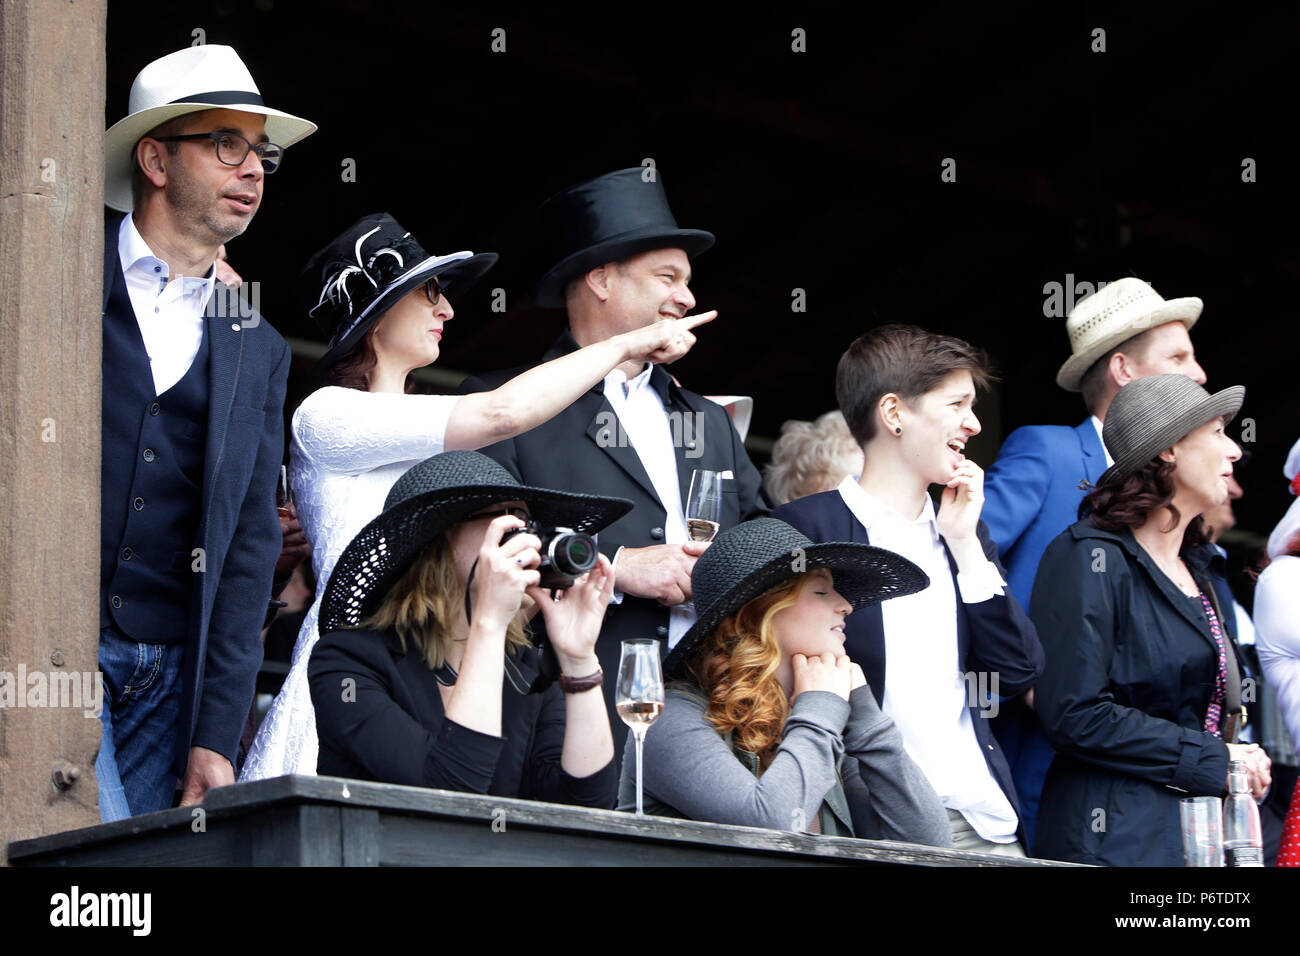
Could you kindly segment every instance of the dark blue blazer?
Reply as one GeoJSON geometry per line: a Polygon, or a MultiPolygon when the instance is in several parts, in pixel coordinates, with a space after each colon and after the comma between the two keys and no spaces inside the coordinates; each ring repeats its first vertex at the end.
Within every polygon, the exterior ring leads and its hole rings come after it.
{"type": "MultiPolygon", "coordinates": [[[[274,566],[283,545],[275,504],[275,488],[284,448],[283,405],[291,355],[282,337],[257,313],[237,321],[222,313],[223,296],[213,294],[208,308],[209,362],[207,439],[197,543],[205,552],[205,568],[194,591],[184,658],[180,725],[174,758],[177,775],[183,774],[192,745],[219,752],[233,762],[254,695],[256,675],[262,659],[260,633],[269,600],[274,566]]],[[[106,221],[103,308],[106,313],[114,283],[124,283],[118,252],[119,216],[106,221]]],[[[104,389],[105,401],[113,400],[113,389],[104,389]]],[[[114,370],[104,369],[106,383],[114,370]]]]}
{"type": "MultiPolygon", "coordinates": [[[[956,605],[959,666],[964,673],[997,673],[1001,698],[1015,697],[1035,685],[1044,668],[1044,655],[1036,630],[1010,592],[973,605],[961,602],[959,588],[956,605]]],[[[837,490],[795,500],[776,509],[772,515],[792,525],[815,542],[846,542],[871,543],[866,529],[847,507],[837,490]]],[[[846,621],[846,649],[851,659],[860,665],[878,703],[883,705],[886,675],[886,651],[881,607],[877,604],[851,614],[846,621]]],[[[974,702],[969,707],[975,733],[991,773],[1019,815],[1019,803],[1008,764],[992,732],[989,719],[974,702]]],[[[986,555],[1006,577],[983,521],[978,524],[978,534],[986,555]]],[[[955,589],[958,566],[945,545],[955,589]]],[[[1027,848],[1028,842],[1022,825],[1018,836],[1027,848]]]]}
{"type": "Polygon", "coordinates": [[[1090,419],[1074,427],[1049,425],[1023,427],[1012,432],[1003,443],[996,461],[987,471],[984,482],[985,502],[981,515],[1007,567],[1007,582],[1018,601],[1029,612],[1037,568],[1046,547],[1060,534],[1078,520],[1078,508],[1086,492],[1080,482],[1095,486],[1106,467],[1105,452],[1090,419]]]}

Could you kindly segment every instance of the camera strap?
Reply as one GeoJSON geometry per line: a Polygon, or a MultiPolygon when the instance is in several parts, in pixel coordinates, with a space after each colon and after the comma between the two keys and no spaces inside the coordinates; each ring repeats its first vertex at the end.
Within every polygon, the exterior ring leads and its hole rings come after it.
{"type": "MultiPolygon", "coordinates": [[[[511,655],[507,652],[504,656],[504,666],[505,674],[512,687],[521,695],[531,694],[533,687],[533,680],[526,678],[511,655]]],[[[471,589],[478,563],[477,557],[470,569],[465,585],[464,606],[467,628],[472,620],[471,589]]],[[[446,686],[454,685],[458,674],[448,665],[444,664],[435,674],[436,679],[446,686]],[[445,680],[441,671],[448,671],[451,679],[445,680]]]]}

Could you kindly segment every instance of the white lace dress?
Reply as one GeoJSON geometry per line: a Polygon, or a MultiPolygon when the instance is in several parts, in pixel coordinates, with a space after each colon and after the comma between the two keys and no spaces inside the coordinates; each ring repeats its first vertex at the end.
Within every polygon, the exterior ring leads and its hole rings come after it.
{"type": "Polygon", "coordinates": [[[311,394],[293,415],[289,475],[300,521],[313,550],[313,566],[317,581],[316,598],[304,620],[293,653],[291,669],[258,732],[240,777],[240,781],[316,772],[318,745],[315,718],[307,677],[307,661],[318,638],[317,621],[328,578],[337,559],[356,533],[381,512],[386,496],[399,477],[413,465],[443,451],[446,426],[458,396],[373,393],[330,385],[311,394]]]}

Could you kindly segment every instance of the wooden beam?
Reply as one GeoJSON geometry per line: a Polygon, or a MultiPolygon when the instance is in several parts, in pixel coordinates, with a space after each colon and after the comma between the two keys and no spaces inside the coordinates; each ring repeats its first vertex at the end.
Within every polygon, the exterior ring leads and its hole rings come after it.
{"type": "Polygon", "coordinates": [[[97,661],[99,565],[103,142],[106,0],[8,0],[0,5],[0,864],[6,841],[95,824],[99,820],[94,764],[101,728],[94,704],[100,697],[97,661]]]}

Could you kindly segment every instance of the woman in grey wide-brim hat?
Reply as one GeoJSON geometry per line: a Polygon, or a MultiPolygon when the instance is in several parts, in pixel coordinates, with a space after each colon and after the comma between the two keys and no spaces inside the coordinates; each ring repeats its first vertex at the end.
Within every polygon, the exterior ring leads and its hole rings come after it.
{"type": "MultiPolygon", "coordinates": [[[[891,551],[855,543],[814,543],[783,521],[762,517],[723,531],[697,561],[691,578],[698,619],[669,655],[664,668],[670,684],[662,714],[646,733],[643,772],[646,812],[724,823],[951,846],[951,833],[945,809],[928,781],[904,751],[900,732],[879,709],[861,671],[844,653],[844,619],[851,611],[926,588],[929,579],[917,566],[891,551]]],[[[634,806],[634,760],[627,748],[620,786],[620,810],[634,806]]]]}
{"type": "Polygon", "coordinates": [[[562,550],[576,562],[566,584],[556,579],[539,588],[539,567],[556,567],[535,531],[557,527],[592,536],[632,509],[628,500],[523,486],[504,467],[479,452],[455,450],[413,466],[393,487],[382,511],[345,548],[323,593],[320,639],[311,655],[308,674],[320,745],[317,772],[327,775],[610,808],[617,792],[613,745],[595,646],[613,588],[611,565],[587,537],[562,550]],[[519,612],[530,599],[545,617],[548,650],[532,645],[519,612]],[[552,654],[559,674],[554,684],[538,681],[544,652],[552,654]]]}
{"type": "MultiPolygon", "coordinates": [[[[695,340],[690,330],[701,319],[666,320],[607,339],[527,370],[493,390],[465,396],[410,394],[411,373],[438,360],[445,331],[454,331],[452,299],[468,291],[496,262],[496,254],[464,251],[435,255],[387,212],[364,216],[310,258],[299,279],[299,299],[329,340],[318,369],[325,383],[300,404],[291,417],[289,478],[297,513],[310,543],[319,596],[324,593],[336,558],[359,529],[378,514],[393,483],[414,464],[447,449],[475,449],[522,434],[552,418],[626,360],[670,363],[685,354],[695,340]]],[[[319,598],[303,620],[288,676],[257,733],[240,779],[315,773],[317,753],[315,719],[307,683],[307,663],[318,636],[319,598]]]]}
{"type": "Polygon", "coordinates": [[[1257,796],[1269,783],[1269,759],[1258,746],[1235,743],[1242,712],[1241,675],[1221,610],[1231,611],[1231,595],[1217,593],[1206,570],[1212,555],[1200,515],[1227,499],[1228,480],[1241,451],[1225,430],[1242,405],[1245,389],[1235,386],[1213,394],[1181,375],[1158,375],[1136,380],[1120,390],[1106,416],[1102,439],[1114,462],[1080,507],[1084,517],[1050,544],[1038,568],[1031,615],[1045,649],[1046,667],[1034,700],[1048,737],[1058,752],[1047,777],[1038,820],[1036,854],[1050,858],[1109,865],[1182,865],[1178,803],[1181,796],[1217,796],[1227,788],[1229,759],[1245,761],[1257,796]]]}

